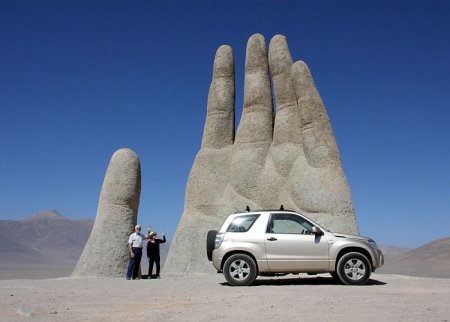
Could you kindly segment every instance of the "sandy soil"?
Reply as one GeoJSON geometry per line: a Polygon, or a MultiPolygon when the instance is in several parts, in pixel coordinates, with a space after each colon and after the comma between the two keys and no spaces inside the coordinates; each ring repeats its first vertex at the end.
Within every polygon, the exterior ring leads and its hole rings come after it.
{"type": "Polygon", "coordinates": [[[66,277],[70,276],[76,264],[69,264],[65,265],[61,264],[55,264],[51,266],[47,264],[27,264],[5,263],[0,263],[0,280],[19,279],[46,279],[53,278],[66,277]]]}
{"type": "Polygon", "coordinates": [[[210,276],[168,277],[157,280],[139,280],[131,281],[115,278],[63,278],[39,280],[0,280],[0,321],[260,321],[435,321],[450,321],[450,279],[405,277],[407,276],[373,274],[370,283],[364,286],[345,286],[336,284],[328,275],[313,277],[305,275],[258,279],[255,285],[250,287],[231,287],[226,284],[222,274],[210,276]]]}

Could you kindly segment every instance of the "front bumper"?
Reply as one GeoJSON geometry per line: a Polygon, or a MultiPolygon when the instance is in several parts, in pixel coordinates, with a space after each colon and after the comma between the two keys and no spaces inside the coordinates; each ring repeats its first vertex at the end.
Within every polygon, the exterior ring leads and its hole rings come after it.
{"type": "Polygon", "coordinates": [[[377,249],[376,252],[376,263],[374,263],[374,265],[373,270],[377,269],[383,266],[384,264],[384,256],[381,250],[377,249]]]}

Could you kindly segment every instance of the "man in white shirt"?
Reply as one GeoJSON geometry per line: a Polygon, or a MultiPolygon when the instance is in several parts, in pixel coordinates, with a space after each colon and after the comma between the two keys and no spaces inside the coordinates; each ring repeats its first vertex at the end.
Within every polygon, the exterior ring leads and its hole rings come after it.
{"type": "Polygon", "coordinates": [[[128,248],[130,252],[130,259],[128,265],[127,275],[126,279],[129,280],[132,278],[133,280],[137,278],[139,270],[142,254],[143,244],[143,240],[148,239],[150,236],[145,236],[139,232],[141,232],[141,225],[137,224],[135,227],[135,232],[130,235],[128,242],[128,248]]]}

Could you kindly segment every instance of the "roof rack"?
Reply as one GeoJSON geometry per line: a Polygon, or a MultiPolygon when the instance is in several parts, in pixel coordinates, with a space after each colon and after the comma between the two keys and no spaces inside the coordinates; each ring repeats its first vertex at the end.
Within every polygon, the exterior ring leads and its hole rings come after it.
{"type": "Polygon", "coordinates": [[[283,211],[292,212],[296,212],[295,210],[285,209],[283,205],[281,205],[279,209],[259,209],[251,210],[249,206],[247,205],[245,209],[245,211],[238,211],[234,213],[250,212],[254,212],[271,211],[283,211]]]}

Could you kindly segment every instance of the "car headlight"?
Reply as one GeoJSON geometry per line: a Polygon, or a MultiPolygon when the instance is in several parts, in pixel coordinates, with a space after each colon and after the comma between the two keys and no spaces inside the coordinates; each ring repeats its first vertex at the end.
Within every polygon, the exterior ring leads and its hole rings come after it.
{"type": "Polygon", "coordinates": [[[217,233],[215,239],[215,249],[217,249],[221,244],[224,238],[224,233],[217,233]]]}

